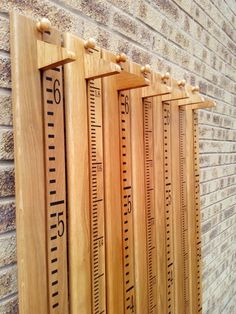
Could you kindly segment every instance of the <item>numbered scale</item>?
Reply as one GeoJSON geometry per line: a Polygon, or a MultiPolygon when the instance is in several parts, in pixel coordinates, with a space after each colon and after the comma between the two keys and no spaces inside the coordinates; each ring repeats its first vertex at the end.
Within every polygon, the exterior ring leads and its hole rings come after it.
{"type": "Polygon", "coordinates": [[[154,194],[154,173],[153,169],[154,165],[153,138],[153,104],[151,98],[144,98],[143,102],[144,130],[144,139],[145,161],[145,195],[147,227],[147,254],[148,276],[148,293],[149,313],[156,313],[157,303],[157,260],[156,262],[157,254],[156,231],[156,224],[154,194]]]}
{"type": "Polygon", "coordinates": [[[214,103],[204,101],[194,89],[165,75],[150,72],[150,67],[128,62],[123,54],[115,55],[96,46],[93,40],[85,41],[69,33],[63,34],[51,28],[50,23],[44,19],[39,24],[14,12],[11,16],[11,38],[16,180],[16,210],[19,297],[19,312],[26,314],[36,313],[111,314],[201,313],[201,260],[198,131],[196,109],[213,107],[214,103]]]}
{"type": "Polygon", "coordinates": [[[65,174],[65,158],[64,131],[64,112],[62,82],[62,67],[58,67],[51,70],[44,71],[42,75],[43,95],[44,99],[43,103],[44,107],[45,153],[46,179],[47,218],[47,232],[48,268],[49,296],[50,310],[55,309],[59,307],[61,312],[68,313],[68,305],[67,270],[67,247],[66,230],[67,226],[66,217],[66,197],[65,174]]]}
{"type": "Polygon", "coordinates": [[[123,92],[119,92],[119,107],[120,129],[120,142],[121,164],[121,195],[122,217],[122,230],[123,252],[123,265],[124,287],[125,309],[125,313],[135,313],[134,269],[134,257],[133,218],[133,209],[132,194],[131,163],[131,152],[130,129],[131,131],[130,122],[130,97],[129,92],[125,91],[123,92]]]}

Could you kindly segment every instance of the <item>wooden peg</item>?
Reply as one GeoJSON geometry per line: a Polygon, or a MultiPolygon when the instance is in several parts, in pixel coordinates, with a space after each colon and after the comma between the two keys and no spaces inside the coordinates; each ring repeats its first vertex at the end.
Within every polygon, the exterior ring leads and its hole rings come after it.
{"type": "Polygon", "coordinates": [[[89,39],[85,41],[84,46],[86,49],[94,49],[96,47],[96,43],[95,39],[91,38],[89,38],[89,39]]]}
{"type": "Polygon", "coordinates": [[[44,18],[41,19],[41,21],[37,22],[36,26],[37,26],[38,31],[42,32],[42,33],[49,30],[51,27],[51,23],[48,19],[44,17],[44,18]]]}
{"type": "Polygon", "coordinates": [[[118,63],[122,62],[126,62],[127,60],[127,56],[123,53],[119,54],[116,56],[116,62],[118,63]]]}
{"type": "Polygon", "coordinates": [[[185,80],[180,80],[179,82],[178,80],[178,85],[180,88],[185,86],[186,82],[185,80]]]}
{"type": "Polygon", "coordinates": [[[145,64],[147,65],[141,67],[141,72],[144,73],[150,73],[151,72],[151,68],[149,64],[145,64]]]}
{"type": "Polygon", "coordinates": [[[164,82],[165,81],[170,79],[170,75],[169,72],[167,72],[161,76],[161,78],[164,82]]]}
{"type": "Polygon", "coordinates": [[[199,90],[199,86],[196,86],[192,87],[192,93],[197,92],[199,92],[200,88],[199,90]]]}

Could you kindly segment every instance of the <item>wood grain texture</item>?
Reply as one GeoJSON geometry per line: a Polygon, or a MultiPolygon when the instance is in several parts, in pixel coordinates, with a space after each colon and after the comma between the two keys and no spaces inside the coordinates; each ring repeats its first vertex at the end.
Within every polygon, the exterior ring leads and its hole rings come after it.
{"type": "MultiPolygon", "coordinates": [[[[112,77],[107,78],[103,78],[103,98],[104,110],[103,114],[104,126],[104,162],[105,184],[105,192],[106,232],[106,242],[107,246],[106,255],[107,279],[107,313],[121,314],[124,313],[124,296],[122,254],[122,237],[121,202],[121,179],[120,158],[119,133],[118,96],[116,82],[116,77],[112,77]]],[[[104,50],[102,52],[102,56],[105,60],[114,62],[116,61],[115,56],[104,50]]]]}
{"type": "Polygon", "coordinates": [[[180,199],[181,196],[180,191],[180,177],[179,156],[180,146],[179,137],[180,139],[179,130],[179,107],[173,103],[171,107],[171,138],[172,158],[171,162],[172,172],[172,189],[173,214],[174,242],[174,257],[175,263],[174,267],[175,281],[175,313],[181,314],[185,313],[184,306],[184,295],[182,292],[180,295],[179,291],[184,291],[184,266],[182,256],[183,249],[182,248],[183,243],[182,242],[181,214],[180,199]]]}
{"type": "MultiPolygon", "coordinates": [[[[144,127],[143,112],[142,89],[136,89],[131,91],[130,92],[131,114],[131,127],[132,171],[133,204],[134,212],[133,218],[134,220],[134,241],[135,263],[135,280],[136,302],[136,314],[147,314],[148,310],[147,263],[147,256],[146,252],[147,248],[147,235],[146,220],[147,218],[145,202],[144,165],[144,127]]],[[[140,67],[131,63],[130,68],[132,72],[140,74],[140,67]]]]}
{"type": "Polygon", "coordinates": [[[157,271],[158,275],[157,280],[157,307],[158,313],[167,313],[167,261],[166,257],[167,251],[166,223],[165,193],[165,188],[164,184],[165,180],[164,165],[164,132],[163,123],[164,119],[163,114],[163,108],[161,100],[161,97],[153,97],[153,119],[155,122],[153,127],[154,137],[154,161],[155,165],[154,170],[155,201],[156,221],[156,228],[157,244],[158,248],[157,253],[157,271]]]}
{"type": "Polygon", "coordinates": [[[18,262],[18,280],[19,302],[19,310],[21,314],[42,313],[48,313],[48,299],[46,252],[46,235],[45,184],[44,149],[43,112],[41,93],[40,73],[37,67],[37,39],[41,39],[41,34],[36,30],[36,25],[33,21],[14,12],[11,15],[11,42],[13,93],[14,134],[15,144],[15,161],[16,201],[17,256],[18,262]]]}
{"type": "Polygon", "coordinates": [[[91,246],[90,223],[89,190],[88,127],[88,119],[87,102],[86,85],[84,65],[84,42],[75,36],[68,34],[64,34],[64,43],[66,48],[75,52],[76,56],[76,61],[70,64],[65,65],[65,95],[66,99],[65,108],[66,134],[67,164],[68,207],[68,226],[69,252],[69,280],[70,302],[70,310],[72,314],[78,313],[85,314],[91,313],[91,246]]]}
{"type": "MultiPolygon", "coordinates": [[[[63,72],[61,67],[54,67],[50,70],[41,71],[42,85],[41,89],[43,97],[44,123],[45,159],[45,166],[46,180],[45,185],[46,195],[47,237],[47,253],[49,304],[49,309],[50,313],[61,313],[65,314],[69,312],[68,295],[68,278],[67,255],[67,212],[66,189],[66,167],[65,163],[64,106],[63,72]]],[[[61,35],[59,31],[51,28],[47,33],[43,33],[43,39],[46,44],[51,43],[60,49],[61,45],[61,35]]]]}

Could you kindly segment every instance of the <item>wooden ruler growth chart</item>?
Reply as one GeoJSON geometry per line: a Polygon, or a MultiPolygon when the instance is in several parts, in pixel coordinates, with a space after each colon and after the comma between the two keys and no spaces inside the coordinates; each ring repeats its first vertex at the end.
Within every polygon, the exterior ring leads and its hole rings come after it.
{"type": "Polygon", "coordinates": [[[197,109],[214,107],[214,103],[201,97],[198,88],[172,78],[169,73],[163,74],[152,71],[150,65],[140,65],[128,60],[124,53],[114,54],[97,46],[93,39],[84,40],[69,33],[62,33],[52,27],[46,18],[38,22],[13,12],[11,16],[11,44],[15,157],[17,251],[18,271],[19,312],[23,314],[57,313],[62,314],[127,314],[131,313],[144,314],[193,314],[202,312],[201,277],[201,225],[200,217],[198,128],[197,109]]]}

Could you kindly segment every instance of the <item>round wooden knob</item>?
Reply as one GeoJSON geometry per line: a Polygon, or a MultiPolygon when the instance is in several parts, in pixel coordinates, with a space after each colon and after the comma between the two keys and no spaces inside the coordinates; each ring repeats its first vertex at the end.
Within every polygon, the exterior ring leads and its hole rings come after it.
{"type": "Polygon", "coordinates": [[[40,19],[42,20],[38,22],[36,26],[37,26],[38,31],[43,32],[48,31],[51,27],[51,23],[48,19],[44,17],[45,18],[40,19]]]}
{"type": "Polygon", "coordinates": [[[161,78],[164,82],[165,81],[170,79],[170,75],[169,72],[167,72],[161,76],[161,78]]]}
{"type": "Polygon", "coordinates": [[[122,62],[126,62],[127,60],[127,56],[123,53],[121,53],[117,55],[116,58],[116,62],[118,63],[122,62]]]}
{"type": "Polygon", "coordinates": [[[186,83],[186,81],[184,80],[180,80],[178,83],[179,88],[180,87],[184,87],[186,83]]]}
{"type": "Polygon", "coordinates": [[[76,54],[72,51],[68,51],[68,57],[72,59],[76,59],[76,54]]]}
{"type": "Polygon", "coordinates": [[[94,49],[96,47],[96,43],[95,39],[91,38],[89,38],[89,39],[85,41],[84,46],[86,49],[94,49]]]}
{"type": "Polygon", "coordinates": [[[199,92],[200,88],[199,90],[199,86],[195,86],[193,87],[192,88],[192,92],[194,93],[195,92],[199,92]]]}
{"type": "Polygon", "coordinates": [[[145,64],[147,65],[141,67],[141,72],[144,73],[150,73],[151,72],[151,68],[149,64],[145,64]]]}

